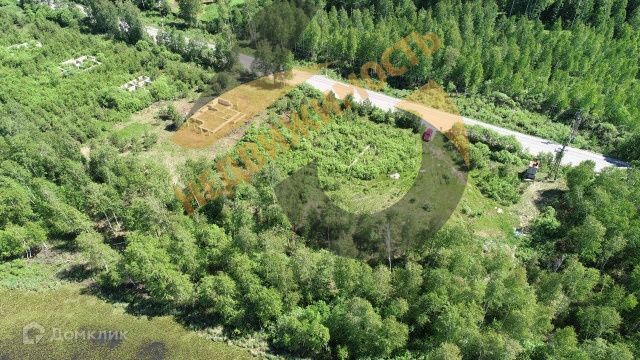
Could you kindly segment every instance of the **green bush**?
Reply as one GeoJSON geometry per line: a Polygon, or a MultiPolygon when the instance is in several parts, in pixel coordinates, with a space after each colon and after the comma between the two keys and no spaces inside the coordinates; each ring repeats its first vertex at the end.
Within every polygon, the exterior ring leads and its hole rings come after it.
{"type": "Polygon", "coordinates": [[[302,308],[297,308],[279,318],[274,328],[272,337],[274,346],[297,355],[305,357],[312,357],[321,353],[325,349],[328,344],[329,338],[329,330],[323,323],[329,311],[327,306],[321,303],[321,305],[312,307],[302,308]]]}
{"type": "Polygon", "coordinates": [[[0,259],[5,259],[24,255],[29,252],[34,247],[41,245],[46,240],[46,234],[42,227],[34,223],[30,223],[25,226],[21,226],[10,224],[0,230],[0,259]]]}
{"type": "Polygon", "coordinates": [[[520,186],[521,182],[516,173],[513,169],[505,165],[501,165],[496,168],[485,168],[474,174],[476,181],[476,185],[481,192],[486,196],[497,201],[502,204],[507,205],[518,202],[520,198],[520,186]]]}
{"type": "Polygon", "coordinates": [[[478,126],[469,126],[467,129],[467,135],[470,142],[475,143],[480,142],[488,145],[492,151],[497,151],[504,150],[518,154],[523,152],[521,144],[512,136],[504,136],[499,134],[492,130],[478,126]]]}
{"type": "Polygon", "coordinates": [[[6,262],[0,263],[0,288],[11,289],[24,289],[36,291],[40,291],[46,288],[56,287],[60,282],[54,275],[51,266],[44,265],[39,263],[29,262],[23,259],[16,259],[6,262]]]}
{"type": "Polygon", "coordinates": [[[155,101],[166,100],[172,99],[176,95],[176,90],[169,79],[165,76],[161,76],[156,78],[148,89],[151,95],[155,101]]]}
{"type": "Polygon", "coordinates": [[[172,104],[170,104],[159,110],[158,114],[158,118],[164,121],[170,121],[172,126],[176,130],[181,127],[185,120],[184,116],[182,116],[172,104]]]}
{"type": "Polygon", "coordinates": [[[213,77],[211,81],[211,87],[214,94],[220,94],[237,86],[238,82],[230,73],[226,72],[220,72],[213,77]]]}
{"type": "Polygon", "coordinates": [[[104,90],[99,96],[98,102],[103,108],[112,109],[124,112],[132,113],[143,109],[151,104],[152,100],[151,93],[147,90],[143,89],[133,92],[126,91],[118,88],[119,89],[112,89],[104,90]]]}
{"type": "Polygon", "coordinates": [[[415,133],[419,133],[422,125],[422,121],[420,117],[412,113],[405,111],[397,111],[388,114],[394,118],[394,122],[397,127],[407,129],[411,129],[415,133]]]}
{"type": "Polygon", "coordinates": [[[475,144],[470,144],[469,149],[470,161],[470,165],[472,169],[476,169],[488,167],[490,159],[491,151],[487,145],[483,143],[477,143],[475,144]]]}
{"type": "Polygon", "coordinates": [[[158,142],[158,134],[154,132],[146,132],[143,136],[142,141],[142,145],[146,151],[147,150],[149,149],[158,142]]]}
{"type": "Polygon", "coordinates": [[[510,165],[521,166],[525,164],[525,160],[520,156],[506,150],[501,150],[496,152],[491,153],[491,158],[495,161],[506,165],[510,165]]]}

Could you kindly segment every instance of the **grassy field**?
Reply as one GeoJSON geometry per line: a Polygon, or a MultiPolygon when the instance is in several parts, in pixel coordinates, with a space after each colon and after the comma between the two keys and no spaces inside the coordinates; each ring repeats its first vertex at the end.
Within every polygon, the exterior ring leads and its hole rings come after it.
{"type": "MultiPolygon", "coordinates": [[[[199,17],[199,20],[203,22],[208,22],[219,17],[219,3],[212,3],[204,6],[204,9],[202,13],[199,17]]],[[[230,10],[232,7],[240,5],[244,3],[244,0],[229,0],[228,5],[230,10]]]]}
{"type": "Polygon", "coordinates": [[[434,233],[447,221],[460,201],[466,181],[466,173],[459,166],[461,161],[440,133],[429,143],[422,142],[419,136],[406,129],[401,129],[389,124],[375,123],[363,117],[345,114],[341,117],[335,117],[332,123],[313,135],[310,141],[283,155],[277,162],[281,168],[292,175],[276,187],[278,199],[296,228],[309,229],[315,226],[322,230],[303,233],[312,246],[326,247],[341,255],[367,259],[384,257],[382,242],[377,240],[378,229],[376,224],[386,224],[387,234],[394,232],[392,250],[398,254],[415,249],[418,234],[434,233]],[[336,228],[341,235],[329,240],[323,234],[336,228]],[[396,173],[400,177],[394,179],[389,176],[396,173]],[[321,214],[322,221],[314,214],[321,214]],[[359,236],[366,232],[371,236],[359,236]],[[305,165],[300,169],[295,165],[305,165]]]}
{"type": "MultiPolygon", "coordinates": [[[[237,359],[252,358],[247,351],[222,343],[217,343],[198,336],[196,332],[187,330],[170,317],[137,317],[126,313],[122,304],[109,304],[93,296],[84,294],[83,287],[76,284],[68,284],[55,289],[36,292],[25,290],[0,290],[0,358],[21,359],[68,359],[72,358],[93,359],[159,359],[163,358],[182,359],[237,359]],[[80,337],[69,340],[55,340],[54,329],[59,329],[64,332],[102,331],[123,332],[124,336],[118,340],[89,339],[80,337]],[[23,326],[35,322],[45,328],[44,335],[37,344],[23,344],[23,326]]],[[[30,336],[38,332],[34,331],[30,336]]]]}
{"type": "Polygon", "coordinates": [[[381,126],[360,118],[355,124],[335,124],[324,130],[317,137],[318,141],[314,142],[319,168],[320,181],[326,187],[331,187],[327,195],[345,210],[357,213],[370,213],[382,210],[398,201],[414,183],[418,172],[421,158],[419,137],[406,130],[388,126],[381,126]],[[397,172],[401,177],[397,180],[391,179],[389,175],[397,172]],[[366,173],[372,179],[362,179],[362,173],[366,173]],[[360,136],[366,133],[370,136],[360,136]],[[341,170],[335,172],[336,167],[341,170]]]}
{"type": "Polygon", "coordinates": [[[189,330],[169,316],[157,317],[136,316],[127,312],[127,304],[107,302],[92,294],[92,282],[83,271],[85,259],[82,254],[65,247],[63,242],[53,241],[34,258],[27,260],[20,259],[0,264],[0,359],[68,359],[72,358],[93,359],[153,359],[162,358],[185,359],[237,359],[250,358],[248,351],[220,342],[216,342],[199,336],[197,332],[189,330]],[[52,341],[54,327],[66,331],[117,331],[126,332],[123,341],[107,341],[87,339],[79,339],[71,341],[52,341]],[[35,321],[46,329],[44,336],[38,344],[23,344],[22,327],[35,321]]]}
{"type": "Polygon", "coordinates": [[[459,223],[471,227],[476,235],[484,238],[488,238],[504,240],[509,238],[514,233],[514,229],[520,226],[519,220],[513,206],[505,206],[482,195],[478,188],[474,185],[474,180],[470,177],[461,200],[449,222],[450,224],[459,223]]]}

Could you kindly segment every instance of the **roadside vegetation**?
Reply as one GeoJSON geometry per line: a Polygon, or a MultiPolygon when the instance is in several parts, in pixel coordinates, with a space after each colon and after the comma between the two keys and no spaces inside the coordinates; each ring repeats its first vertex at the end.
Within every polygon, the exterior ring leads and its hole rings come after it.
{"type": "Polygon", "coordinates": [[[490,122],[507,124],[511,128],[539,135],[556,133],[554,140],[566,140],[562,135],[579,112],[583,118],[578,145],[604,151],[628,159],[635,159],[638,128],[639,99],[638,66],[639,11],[637,2],[611,2],[601,6],[555,2],[528,4],[478,1],[468,2],[451,1],[427,2],[372,0],[354,4],[330,1],[323,6],[312,1],[296,7],[293,3],[265,5],[268,11],[257,11],[251,20],[230,18],[230,25],[240,40],[250,40],[255,48],[260,41],[287,48],[298,59],[329,63],[344,78],[353,73],[359,77],[362,65],[370,61],[381,62],[383,53],[404,38],[417,58],[417,65],[412,65],[407,57],[397,50],[389,59],[396,68],[406,67],[407,71],[398,77],[369,71],[370,77],[384,79],[394,89],[415,89],[431,80],[443,85],[448,92],[461,98],[461,108],[465,115],[476,115],[490,122]],[[439,49],[429,57],[410,39],[413,32],[421,34],[434,33],[439,41],[439,49]],[[260,25],[263,21],[274,23],[272,13],[283,19],[296,19],[277,27],[278,31],[261,31],[260,25]],[[304,16],[291,16],[302,9],[304,16]]]}
{"type": "MultiPolygon", "coordinates": [[[[293,90],[259,116],[261,121],[240,138],[239,145],[254,143],[257,155],[269,158],[273,150],[263,146],[262,138],[277,136],[271,129],[283,129],[280,152],[248,181],[198,205],[190,215],[174,190],[197,191],[189,186],[207,174],[212,185],[233,176],[229,165],[248,172],[252,164],[236,145],[226,154],[190,158],[168,169],[153,125],[130,122],[131,115],[154,104],[155,114],[172,129],[179,127],[184,113],[169,105],[180,99],[220,92],[234,84],[239,74],[215,71],[233,71],[233,65],[202,41],[188,48],[189,28],[206,26],[221,40],[227,32],[253,46],[265,69],[286,69],[293,56],[310,61],[339,60],[332,66],[344,77],[365,61],[378,61],[385,48],[412,31],[435,31],[442,40],[441,50],[389,84],[406,92],[434,78],[462,97],[460,107],[485,118],[499,114],[494,123],[558,139],[579,110],[588,117],[577,143],[634,158],[638,109],[638,3],[633,1],[583,9],[573,3],[524,4],[496,2],[365,1],[361,3],[273,3],[289,21],[267,21],[271,4],[251,1],[218,4],[216,17],[199,14],[200,3],[181,4],[181,12],[166,2],[134,4],[143,10],[180,14],[183,30],[169,30],[158,44],[136,30],[142,16],[133,4],[91,0],[96,11],[87,19],[74,10],[0,1],[0,273],[0,353],[21,357],[19,328],[33,319],[72,330],[103,328],[130,331],[131,341],[121,344],[79,344],[79,354],[93,350],[125,357],[163,354],[179,358],[245,356],[234,347],[197,338],[196,334],[257,349],[259,355],[329,359],[381,358],[474,359],[632,359],[640,356],[640,213],[639,168],[612,169],[596,174],[590,162],[562,170],[561,186],[541,195],[538,215],[523,226],[515,211],[527,186],[518,175],[535,155],[524,154],[516,140],[477,128],[469,128],[469,184],[452,218],[433,236],[416,238],[416,245],[391,262],[338,256],[315,243],[293,224],[277,201],[274,186],[311,160],[320,163],[322,187],[348,210],[370,210],[385,206],[404,193],[418,167],[420,122],[409,113],[390,113],[324,96],[304,85],[293,90]],[[299,142],[286,123],[305,113],[319,123],[323,116],[307,107],[314,99],[327,109],[342,109],[341,115],[329,111],[331,124],[306,131],[299,142]],[[100,65],[63,76],[59,63],[85,55],[95,56],[100,65]],[[149,75],[154,82],[133,92],[119,86],[141,75],[149,75]],[[7,50],[7,46],[38,40],[43,47],[7,50]],[[608,144],[613,135],[621,141],[608,144]]],[[[302,229],[309,233],[340,234],[346,225],[333,218],[320,229],[302,229]]],[[[33,357],[51,353],[73,356],[62,344],[33,348],[33,357]]],[[[552,159],[543,153],[539,181],[544,179],[552,159]]],[[[216,50],[232,54],[232,40],[216,50]]]]}

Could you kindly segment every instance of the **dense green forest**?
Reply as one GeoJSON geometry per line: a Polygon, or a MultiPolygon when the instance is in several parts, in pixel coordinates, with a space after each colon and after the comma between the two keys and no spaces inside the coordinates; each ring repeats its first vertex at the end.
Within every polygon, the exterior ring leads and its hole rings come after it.
{"type": "MultiPolygon", "coordinates": [[[[150,134],[137,146],[119,146],[117,125],[155,102],[189,97],[196,90],[220,89],[223,76],[212,74],[232,66],[201,46],[191,56],[179,36],[156,45],[143,34],[111,26],[118,22],[108,18],[103,29],[73,11],[26,5],[21,8],[9,0],[0,2],[0,256],[0,277],[15,273],[52,244],[86,257],[85,271],[96,286],[96,294],[114,302],[127,302],[131,311],[147,315],[170,314],[195,330],[222,325],[229,337],[253,336],[264,338],[273,354],[313,358],[542,359],[631,359],[640,356],[640,195],[638,166],[595,173],[591,162],[564,171],[562,183],[524,234],[509,233],[501,237],[481,235],[469,224],[475,215],[462,208],[436,235],[416,240],[419,245],[389,265],[384,261],[363,261],[334,254],[300,236],[277,201],[274,186],[312,158],[325,162],[326,169],[340,169],[335,182],[324,173],[324,186],[338,194],[352,182],[362,190],[394,171],[410,173],[416,164],[404,156],[376,165],[347,168],[354,150],[334,145],[349,138],[360,147],[366,138],[390,154],[416,137],[396,115],[343,101],[329,128],[335,135],[313,130],[295,144],[288,129],[283,130],[289,149],[231,194],[214,199],[190,216],[175,197],[171,174],[157,159],[141,156],[155,144],[150,134]],[[90,70],[64,74],[57,68],[61,62],[84,55],[93,55],[101,63],[90,70]],[[119,87],[139,75],[151,75],[154,83],[133,93],[119,87]],[[37,40],[43,47],[11,49],[7,46],[37,40]]],[[[297,17],[305,26],[277,33],[251,32],[265,26],[245,18],[270,4],[249,2],[252,12],[233,11],[218,26],[230,26],[239,38],[276,42],[302,59],[317,61],[338,60],[334,65],[345,76],[367,60],[378,60],[385,47],[412,31],[437,33],[443,48],[404,75],[389,80],[393,87],[410,88],[435,78],[454,92],[494,96],[499,91],[526,108],[550,114],[559,122],[569,121],[579,109],[589,115],[583,135],[599,139],[601,147],[622,153],[637,131],[638,102],[638,4],[633,2],[600,4],[499,2],[379,2],[278,5],[280,9],[306,15],[297,17]]],[[[482,193],[481,201],[505,206],[518,202],[524,187],[517,176],[530,158],[514,140],[472,127],[470,137],[470,188],[482,193]]],[[[268,135],[315,98],[326,108],[335,107],[335,100],[302,85],[274,104],[259,125],[249,129],[240,142],[249,143],[268,135]]],[[[189,159],[177,177],[183,186],[216,166],[215,160],[189,159]]],[[[127,4],[101,2],[107,14],[136,17],[139,11],[127,4]]],[[[323,223],[339,234],[342,223],[323,223]]],[[[311,118],[320,122],[320,114],[311,110],[311,118]]],[[[236,147],[229,152],[239,161],[236,147]]]]}
{"type": "MultiPolygon", "coordinates": [[[[507,127],[545,136],[556,134],[554,140],[564,142],[570,124],[578,112],[582,115],[579,146],[627,159],[638,159],[638,138],[639,95],[638,75],[640,8],[637,1],[419,1],[366,0],[362,1],[273,1],[218,2],[220,10],[216,17],[189,25],[217,34],[223,33],[232,42],[237,38],[255,48],[262,42],[289,49],[299,60],[327,62],[345,78],[352,73],[360,75],[361,65],[371,61],[379,62],[384,51],[413,32],[436,34],[440,42],[440,49],[432,56],[426,56],[409,40],[409,44],[420,62],[401,76],[393,76],[385,79],[392,89],[413,89],[433,80],[440,84],[452,95],[460,95],[463,102],[468,96],[480,100],[480,111],[472,110],[469,115],[480,115],[484,121],[492,121],[492,115],[483,116],[483,110],[492,111],[495,104],[508,104],[507,110],[516,118],[507,127]]],[[[407,65],[408,59],[396,51],[391,60],[398,65],[407,65]]],[[[287,61],[286,55],[279,55],[279,61],[287,61]]]]}
{"type": "MultiPolygon", "coordinates": [[[[640,56],[640,11],[637,2],[618,1],[542,2],[446,1],[422,2],[381,0],[377,1],[328,1],[325,5],[306,1],[302,7],[294,2],[269,5],[248,21],[246,16],[235,18],[231,12],[229,19],[239,37],[256,41],[264,37],[275,45],[286,46],[300,59],[329,63],[346,77],[351,73],[359,75],[361,66],[370,61],[380,61],[383,52],[413,32],[437,34],[441,48],[432,56],[425,56],[414,43],[408,43],[420,61],[417,66],[409,66],[409,60],[398,51],[391,58],[397,66],[408,65],[408,71],[400,76],[387,77],[386,81],[393,87],[402,89],[419,87],[431,80],[443,85],[448,92],[505,98],[535,112],[541,112],[559,123],[570,123],[578,112],[584,115],[582,130],[591,147],[631,159],[636,158],[639,106],[638,60],[640,56]],[[302,9],[306,15],[294,15],[302,9]],[[281,22],[277,19],[296,19],[281,22]]],[[[527,114],[519,113],[522,122],[528,123],[527,114]]]]}

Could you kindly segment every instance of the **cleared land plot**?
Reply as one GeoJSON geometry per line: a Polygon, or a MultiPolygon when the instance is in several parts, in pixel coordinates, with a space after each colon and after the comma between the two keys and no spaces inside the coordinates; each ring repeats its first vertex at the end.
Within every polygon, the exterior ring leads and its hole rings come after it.
{"type": "Polygon", "coordinates": [[[95,56],[81,56],[81,57],[73,59],[68,60],[60,63],[59,69],[63,75],[67,75],[79,71],[86,71],[91,69],[101,64],[101,62],[97,60],[95,56]]]}
{"type": "Polygon", "coordinates": [[[273,77],[265,77],[240,85],[208,103],[195,113],[173,136],[173,141],[180,146],[191,148],[198,148],[210,146],[218,140],[266,109],[275,101],[296,86],[301,84],[314,75],[313,70],[294,70],[289,78],[274,84],[273,77]],[[229,102],[231,106],[220,104],[219,99],[223,99],[229,102]],[[202,127],[206,128],[205,132],[202,127]]]}
{"type": "MultiPolygon", "coordinates": [[[[169,102],[163,101],[154,104],[147,108],[133,114],[130,120],[118,128],[117,132],[119,136],[131,134],[133,130],[141,137],[146,132],[157,134],[158,140],[155,145],[139,154],[140,156],[157,161],[164,165],[171,174],[172,182],[180,186],[186,186],[182,181],[178,171],[188,159],[205,159],[212,160],[219,154],[228,151],[242,137],[248,126],[239,125],[231,132],[218,140],[209,148],[187,148],[177,145],[172,139],[175,133],[166,123],[157,118],[158,112],[168,104],[173,104],[180,114],[187,115],[194,106],[193,98],[185,98],[169,102]]],[[[251,122],[260,122],[257,118],[251,122]]]]}
{"type": "Polygon", "coordinates": [[[196,133],[207,136],[220,135],[217,133],[224,131],[227,127],[232,127],[245,117],[245,114],[235,109],[232,103],[222,98],[216,98],[199,110],[189,118],[186,124],[187,128],[196,133]]]}

